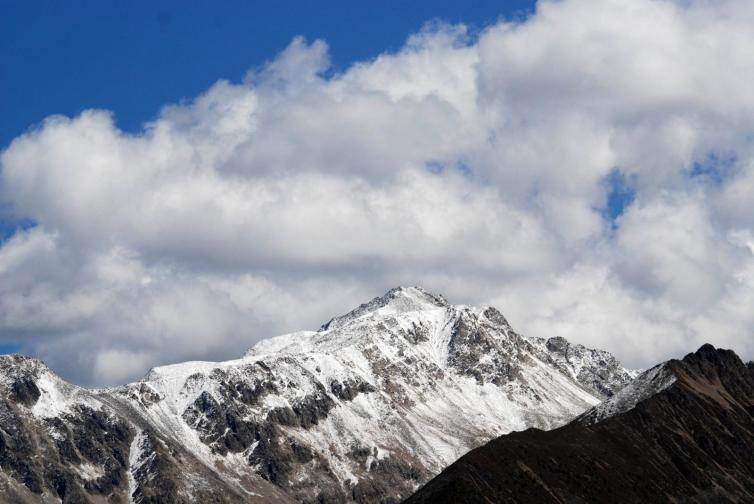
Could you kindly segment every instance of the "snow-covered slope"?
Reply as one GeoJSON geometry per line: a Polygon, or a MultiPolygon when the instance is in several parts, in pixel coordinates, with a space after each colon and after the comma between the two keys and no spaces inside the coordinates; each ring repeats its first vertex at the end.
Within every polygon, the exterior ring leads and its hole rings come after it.
{"type": "MultiPolygon", "coordinates": [[[[299,332],[262,341],[240,359],[221,363],[191,362],[155,368],[140,382],[105,390],[87,391],[65,384],[48,385],[47,371],[29,379],[40,391],[35,400],[8,402],[19,416],[44,427],[54,418],[66,425],[79,420],[81,407],[122,423],[124,432],[118,465],[122,470],[122,481],[113,487],[145,502],[151,473],[157,470],[165,482],[182,470],[197,476],[177,482],[187,496],[193,490],[227,487],[226,498],[311,502],[397,502],[470,449],[506,432],[534,427],[548,429],[559,426],[619,391],[634,377],[608,353],[573,345],[561,338],[544,340],[517,335],[497,309],[449,305],[445,299],[418,288],[396,288],[342,316],[331,319],[317,331],[299,332]]],[[[82,474],[96,475],[97,461],[85,460],[70,474],[71,486],[86,489],[82,474]]],[[[11,396],[16,379],[1,384],[11,396]]],[[[73,439],[74,453],[82,451],[73,439]]]]}
{"type": "Polygon", "coordinates": [[[664,390],[674,383],[677,378],[666,362],[654,366],[641,374],[611,397],[592,408],[579,417],[578,422],[585,424],[593,424],[630,410],[640,402],[664,390]]]}

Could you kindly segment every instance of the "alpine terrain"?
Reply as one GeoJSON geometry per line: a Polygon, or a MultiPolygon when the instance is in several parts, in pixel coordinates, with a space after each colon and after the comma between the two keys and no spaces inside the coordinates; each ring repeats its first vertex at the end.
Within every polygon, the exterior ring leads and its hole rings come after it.
{"type": "MultiPolygon", "coordinates": [[[[651,384],[688,381],[689,392],[677,385],[666,389],[667,401],[655,401],[658,412],[632,404],[638,393],[621,391],[636,376],[608,353],[569,343],[564,338],[538,339],[517,334],[497,309],[450,305],[443,297],[415,288],[398,288],[324,324],[318,331],[300,332],[261,341],[240,359],[226,362],[191,362],[154,368],[138,383],[92,391],[65,382],[39,361],[15,355],[0,358],[0,495],[9,502],[134,502],[138,503],[219,502],[400,502],[468,451],[510,431],[557,428],[582,415],[567,427],[582,436],[596,436],[605,418],[629,408],[647,422],[682,404],[700,408],[703,400],[731,412],[724,439],[679,425],[661,432],[671,445],[681,447],[690,435],[706,451],[729,450],[745,419],[736,399],[747,390],[750,373],[725,353],[741,377],[733,391],[714,381],[718,368],[710,364],[672,363],[643,381],[651,384]]],[[[548,434],[530,430],[511,439],[537,439],[548,434]]],[[[713,480],[720,488],[733,490],[734,472],[730,481],[713,480]]]]}
{"type": "Polygon", "coordinates": [[[535,428],[505,435],[465,455],[410,498],[407,503],[470,503],[485,502],[508,503],[639,503],[654,502],[713,503],[754,502],[754,363],[744,364],[734,352],[705,345],[680,360],[671,360],[646,371],[624,389],[563,427],[546,432],[535,428]]]}

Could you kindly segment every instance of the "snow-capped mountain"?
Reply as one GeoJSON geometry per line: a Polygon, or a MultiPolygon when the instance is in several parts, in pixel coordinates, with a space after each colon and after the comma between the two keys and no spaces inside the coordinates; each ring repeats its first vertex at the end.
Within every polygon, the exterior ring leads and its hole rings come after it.
{"type": "Polygon", "coordinates": [[[191,362],[155,368],[138,382],[104,390],[86,390],[64,382],[38,361],[17,356],[0,358],[0,493],[20,501],[78,502],[106,497],[114,501],[157,502],[399,502],[463,454],[501,434],[533,427],[548,429],[560,426],[622,389],[637,373],[624,369],[610,353],[574,345],[561,338],[542,339],[519,336],[497,309],[451,305],[442,297],[417,288],[396,288],[342,316],[333,318],[317,331],[301,332],[263,340],[238,360],[223,362],[191,362]]]}

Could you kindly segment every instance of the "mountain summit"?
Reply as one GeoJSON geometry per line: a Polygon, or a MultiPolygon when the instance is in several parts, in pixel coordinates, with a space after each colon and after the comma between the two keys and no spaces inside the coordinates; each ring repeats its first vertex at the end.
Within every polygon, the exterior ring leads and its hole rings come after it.
{"type": "Polygon", "coordinates": [[[240,359],[226,362],[191,362],[154,368],[139,382],[103,390],[86,390],[64,382],[38,361],[17,357],[0,357],[0,490],[20,503],[59,498],[66,502],[129,499],[136,502],[399,502],[464,453],[502,434],[529,428],[550,429],[562,425],[604,400],[615,396],[635,376],[608,353],[569,343],[564,338],[532,339],[516,333],[496,308],[451,305],[442,297],[414,287],[398,287],[323,325],[318,331],[305,331],[263,340],[240,359]]]}
{"type": "Polygon", "coordinates": [[[420,287],[399,287],[389,290],[386,294],[361,305],[347,314],[334,318],[322,326],[321,330],[329,330],[344,326],[364,315],[378,311],[384,315],[388,313],[404,313],[414,311],[430,310],[449,306],[447,302],[442,296],[429,293],[420,287]]]}

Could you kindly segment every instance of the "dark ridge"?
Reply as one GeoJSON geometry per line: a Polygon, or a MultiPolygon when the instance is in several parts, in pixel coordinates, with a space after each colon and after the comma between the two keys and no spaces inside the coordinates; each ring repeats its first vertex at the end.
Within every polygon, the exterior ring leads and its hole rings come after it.
{"type": "Polygon", "coordinates": [[[704,363],[714,366],[721,365],[725,367],[739,367],[744,364],[739,357],[731,349],[719,349],[708,343],[703,345],[695,352],[687,354],[682,360],[688,364],[701,365],[704,363]]]}
{"type": "Polygon", "coordinates": [[[640,402],[632,409],[590,426],[574,422],[549,432],[532,429],[500,437],[462,457],[406,501],[411,504],[424,503],[604,503],[684,502],[699,503],[754,502],[754,366],[742,362],[734,352],[705,345],[695,352],[667,364],[678,380],[670,387],[640,402]]]}

